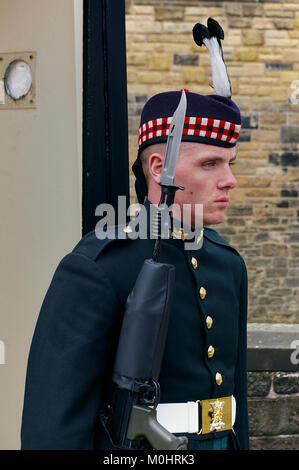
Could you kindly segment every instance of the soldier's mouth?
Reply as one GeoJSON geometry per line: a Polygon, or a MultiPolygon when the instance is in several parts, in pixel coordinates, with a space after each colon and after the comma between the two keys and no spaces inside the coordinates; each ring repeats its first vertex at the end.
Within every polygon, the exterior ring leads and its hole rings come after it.
{"type": "Polygon", "coordinates": [[[229,198],[224,198],[226,197],[219,199],[215,201],[215,204],[220,205],[222,207],[227,207],[229,203],[229,198]]]}

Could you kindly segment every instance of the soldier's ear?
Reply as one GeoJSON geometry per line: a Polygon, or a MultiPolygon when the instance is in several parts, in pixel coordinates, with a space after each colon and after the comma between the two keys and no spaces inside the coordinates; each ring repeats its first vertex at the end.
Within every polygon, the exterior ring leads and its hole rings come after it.
{"type": "Polygon", "coordinates": [[[151,177],[156,183],[160,182],[161,175],[163,167],[164,157],[159,153],[154,153],[150,155],[149,160],[149,173],[151,177]]]}

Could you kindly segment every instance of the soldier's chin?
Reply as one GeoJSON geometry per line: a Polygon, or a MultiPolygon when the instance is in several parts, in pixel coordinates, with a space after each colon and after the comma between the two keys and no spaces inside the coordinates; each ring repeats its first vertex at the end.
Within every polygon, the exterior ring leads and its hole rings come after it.
{"type": "Polygon", "coordinates": [[[204,226],[207,226],[219,224],[223,222],[225,218],[225,211],[217,211],[217,212],[205,215],[204,216],[203,223],[204,221],[204,226]]]}

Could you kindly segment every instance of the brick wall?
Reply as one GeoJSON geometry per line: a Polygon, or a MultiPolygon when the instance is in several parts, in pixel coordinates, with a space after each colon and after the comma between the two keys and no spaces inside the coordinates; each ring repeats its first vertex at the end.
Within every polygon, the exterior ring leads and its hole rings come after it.
{"type": "MultiPolygon", "coordinates": [[[[273,2],[172,0],[127,0],[126,9],[129,131],[130,161],[134,161],[137,149],[137,134],[140,112],[146,99],[158,92],[184,87],[203,94],[212,93],[210,63],[208,51],[204,48],[200,48],[193,42],[192,29],[196,22],[205,23],[210,15],[220,22],[225,32],[223,44],[224,55],[231,81],[234,99],[242,111],[243,123],[238,153],[238,163],[234,166],[238,184],[231,197],[232,203],[227,213],[226,222],[216,228],[226,239],[239,249],[247,264],[249,277],[249,320],[255,322],[270,322],[299,323],[299,184],[299,105],[291,101],[299,98],[299,2],[293,0],[273,2]]],[[[132,188],[132,203],[135,201],[132,188]]]]}
{"type": "Polygon", "coordinates": [[[250,446],[251,450],[293,450],[299,449],[299,373],[277,372],[248,372],[248,397],[250,440],[250,446]]]}

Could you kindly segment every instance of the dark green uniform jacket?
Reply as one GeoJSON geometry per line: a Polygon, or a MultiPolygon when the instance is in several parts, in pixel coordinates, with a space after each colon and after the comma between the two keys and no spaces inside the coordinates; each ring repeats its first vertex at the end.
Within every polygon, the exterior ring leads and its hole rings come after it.
{"type": "MultiPolygon", "coordinates": [[[[127,297],[133,287],[144,260],[152,257],[154,241],[149,239],[99,240],[93,232],[83,238],[73,251],[62,260],[57,269],[42,306],[32,342],[28,364],[21,436],[22,449],[92,449],[109,448],[109,443],[99,427],[99,412],[109,399],[113,361],[127,297]]],[[[170,316],[168,333],[160,377],[161,393],[161,403],[182,402],[234,395],[238,404],[234,432],[241,449],[248,449],[247,385],[246,348],[247,283],[246,267],[241,256],[212,229],[205,229],[202,249],[191,251],[184,250],[184,241],[173,239],[163,241],[160,261],[173,264],[175,268],[175,290],[170,316]],[[208,357],[207,352],[210,345],[215,349],[213,357],[208,357]]],[[[202,436],[188,435],[189,439],[205,439],[207,435],[202,436]]],[[[218,438],[233,431],[224,431],[215,434],[218,438]]]]}

